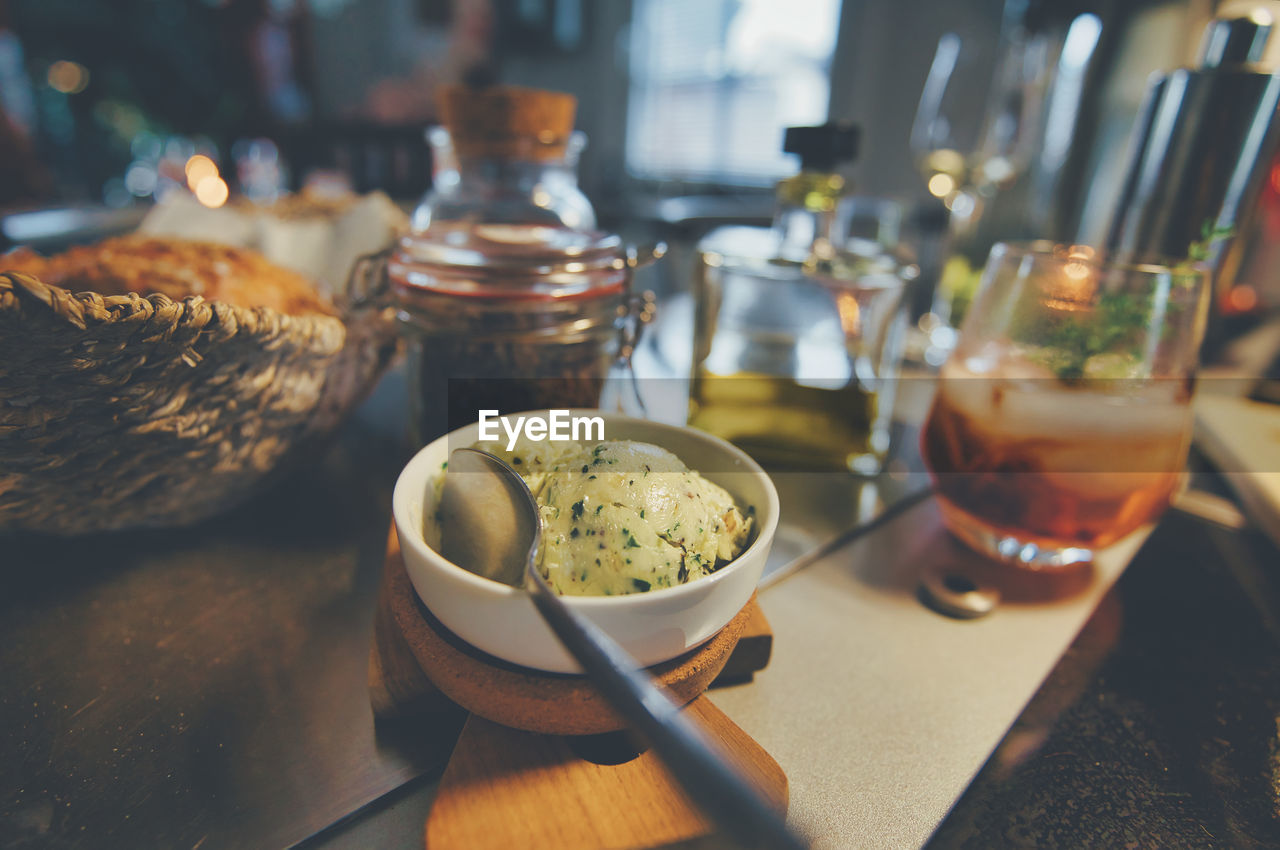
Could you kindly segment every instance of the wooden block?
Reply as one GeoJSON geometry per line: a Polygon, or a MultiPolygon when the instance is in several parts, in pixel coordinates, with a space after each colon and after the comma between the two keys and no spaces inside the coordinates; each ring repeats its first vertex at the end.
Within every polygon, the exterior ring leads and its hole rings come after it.
{"type": "MultiPolygon", "coordinates": [[[[711,829],[651,751],[619,764],[601,764],[579,758],[566,739],[518,731],[472,716],[464,729],[445,772],[425,828],[427,850],[539,848],[627,848],[652,847],[706,835],[711,829]]],[[[782,814],[787,810],[787,779],[775,761],[703,695],[685,708],[723,753],[782,814]]]]}
{"type": "Polygon", "coordinates": [[[767,666],[771,657],[773,632],[754,595],[747,608],[747,619],[734,651],[711,686],[744,681],[767,666]]]}

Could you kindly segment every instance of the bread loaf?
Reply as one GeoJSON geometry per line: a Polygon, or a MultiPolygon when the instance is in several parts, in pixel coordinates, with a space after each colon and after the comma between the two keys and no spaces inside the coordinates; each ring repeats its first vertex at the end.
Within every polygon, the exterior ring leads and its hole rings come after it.
{"type": "Polygon", "coordinates": [[[333,305],[317,292],[306,277],[271,263],[256,252],[214,243],[165,238],[127,236],[104,240],[94,245],[78,246],[48,258],[22,248],[0,257],[0,271],[19,271],[74,292],[89,291],[103,295],[163,293],[176,300],[195,295],[210,301],[222,301],[245,308],[267,307],[288,315],[338,315],[333,305]]]}

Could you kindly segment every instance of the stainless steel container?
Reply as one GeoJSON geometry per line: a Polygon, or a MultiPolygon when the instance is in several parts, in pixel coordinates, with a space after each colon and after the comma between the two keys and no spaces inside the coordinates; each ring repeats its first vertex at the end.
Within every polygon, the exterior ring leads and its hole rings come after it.
{"type": "MultiPolygon", "coordinates": [[[[1105,239],[1111,256],[1144,262],[1185,259],[1193,245],[1214,231],[1238,234],[1242,231],[1280,141],[1280,122],[1275,121],[1280,99],[1280,75],[1259,65],[1273,24],[1270,15],[1261,9],[1246,17],[1213,20],[1206,28],[1201,45],[1199,67],[1154,75],[1132,136],[1126,178],[1105,239]]],[[[1207,258],[1217,278],[1229,239],[1223,238],[1214,243],[1207,258]]]]}

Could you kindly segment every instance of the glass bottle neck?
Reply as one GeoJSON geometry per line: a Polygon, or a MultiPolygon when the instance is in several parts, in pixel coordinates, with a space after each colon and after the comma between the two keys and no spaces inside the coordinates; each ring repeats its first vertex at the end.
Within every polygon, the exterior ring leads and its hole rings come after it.
{"type": "Polygon", "coordinates": [[[777,204],[773,226],[778,242],[778,253],[781,258],[797,262],[805,262],[814,257],[827,258],[833,254],[837,236],[834,232],[838,205],[845,192],[845,181],[841,175],[815,171],[803,171],[797,175],[780,181],[777,188],[777,204]]]}
{"type": "Polygon", "coordinates": [[[571,164],[563,160],[553,161],[519,160],[491,157],[459,157],[456,161],[445,163],[434,174],[432,189],[415,211],[412,222],[415,231],[423,231],[434,222],[463,221],[515,224],[538,224],[588,230],[595,229],[595,216],[589,201],[578,187],[576,172],[571,164]]]}
{"type": "Polygon", "coordinates": [[[451,170],[453,174],[440,174],[437,178],[447,185],[456,181],[471,190],[481,192],[495,192],[517,190],[527,190],[540,183],[551,182],[576,184],[576,173],[572,164],[561,161],[549,161],[518,160],[490,157],[458,157],[456,167],[451,170]]]}

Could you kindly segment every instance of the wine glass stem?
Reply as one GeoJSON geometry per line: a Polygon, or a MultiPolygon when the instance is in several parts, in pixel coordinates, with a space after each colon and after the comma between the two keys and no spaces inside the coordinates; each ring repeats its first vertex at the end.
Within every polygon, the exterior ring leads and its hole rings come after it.
{"type": "Polygon", "coordinates": [[[946,251],[949,254],[955,246],[973,235],[985,210],[986,205],[982,196],[975,188],[967,186],[958,190],[948,205],[948,226],[946,251]]]}
{"type": "Polygon", "coordinates": [[[955,328],[960,317],[955,314],[953,301],[955,281],[944,281],[949,260],[955,256],[969,254],[972,240],[976,237],[980,220],[985,209],[984,199],[977,189],[971,186],[965,186],[958,190],[955,195],[948,199],[948,212],[947,227],[941,251],[943,264],[930,312],[936,321],[955,328]]]}

